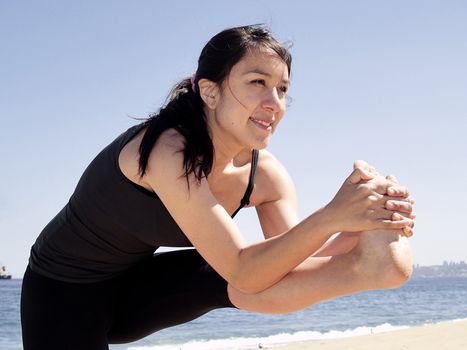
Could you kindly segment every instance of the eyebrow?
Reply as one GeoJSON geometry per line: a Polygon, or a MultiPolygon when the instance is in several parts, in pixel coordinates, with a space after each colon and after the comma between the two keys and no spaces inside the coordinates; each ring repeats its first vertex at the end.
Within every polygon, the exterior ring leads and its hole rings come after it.
{"type": "MultiPolygon", "coordinates": [[[[263,75],[268,77],[271,78],[272,76],[271,74],[264,71],[260,69],[256,68],[252,70],[245,73],[245,75],[253,73],[263,75]]],[[[282,79],[281,82],[287,84],[289,84],[290,81],[287,79],[282,79]]]]}

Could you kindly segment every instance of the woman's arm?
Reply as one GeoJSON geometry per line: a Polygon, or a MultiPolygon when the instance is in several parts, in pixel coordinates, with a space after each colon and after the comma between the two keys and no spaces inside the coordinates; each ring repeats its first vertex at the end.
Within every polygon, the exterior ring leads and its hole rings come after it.
{"type": "MultiPolygon", "coordinates": [[[[297,197],[295,187],[291,178],[287,171],[283,166],[273,155],[266,151],[262,151],[260,159],[258,163],[257,180],[257,187],[255,190],[259,192],[259,197],[260,204],[256,205],[257,214],[262,228],[264,237],[267,239],[276,236],[289,230],[299,223],[297,204],[297,197]]],[[[358,237],[359,233],[346,233],[331,238],[320,247],[311,255],[316,256],[331,256],[343,254],[351,250],[358,242],[358,237]]]]}
{"type": "Polygon", "coordinates": [[[261,151],[258,163],[257,178],[255,189],[256,195],[255,206],[262,229],[264,237],[267,239],[286,232],[299,223],[297,197],[295,186],[292,179],[285,168],[272,154],[267,151],[261,151]]]}
{"type": "MultiPolygon", "coordinates": [[[[262,151],[258,167],[257,178],[257,186],[256,191],[260,192],[259,197],[260,204],[255,205],[263,232],[265,238],[271,238],[289,230],[299,222],[297,211],[297,197],[295,187],[291,178],[287,171],[283,166],[273,155],[266,151],[262,151]]],[[[333,236],[321,247],[312,256],[333,256],[348,253],[358,242],[359,232],[345,232],[333,236]]],[[[414,218],[412,214],[412,209],[413,199],[401,197],[397,202],[398,208],[404,216],[414,218]]],[[[374,167],[363,161],[356,161],[353,168],[360,167],[372,173],[377,174],[374,167]]],[[[386,178],[397,186],[399,181],[393,176],[387,176],[386,178]]]]}
{"type": "Polygon", "coordinates": [[[374,204],[364,199],[377,188],[381,191],[382,185],[356,188],[356,183],[361,179],[362,173],[356,170],[338,193],[330,206],[313,214],[287,231],[274,237],[255,244],[247,245],[238,228],[225,210],[215,199],[205,178],[198,184],[190,177],[189,188],[183,173],[183,155],[180,151],[184,145],[183,138],[176,132],[170,130],[161,135],[149,158],[149,167],[144,179],[159,196],[176,222],[206,261],[234,287],[247,293],[256,293],[273,285],[320,247],[334,233],[345,223],[349,228],[358,227],[362,229],[385,228],[396,229],[408,225],[405,221],[394,222],[381,216],[388,216],[382,209],[380,217],[370,214],[374,204]],[[343,214],[342,208],[345,201],[353,203],[352,211],[343,214]]]}

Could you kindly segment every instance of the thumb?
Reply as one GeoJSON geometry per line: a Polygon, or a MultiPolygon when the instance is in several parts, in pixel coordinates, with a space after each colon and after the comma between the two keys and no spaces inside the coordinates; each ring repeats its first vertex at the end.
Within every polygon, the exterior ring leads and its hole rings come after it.
{"type": "Polygon", "coordinates": [[[390,175],[386,176],[386,179],[396,184],[399,184],[399,182],[397,178],[393,175],[390,175]]]}
{"type": "Polygon", "coordinates": [[[358,167],[357,166],[348,178],[347,177],[347,182],[351,183],[352,184],[357,184],[362,181],[365,181],[373,179],[373,175],[369,173],[358,167]]]}
{"type": "Polygon", "coordinates": [[[365,171],[370,174],[374,174],[371,176],[377,175],[376,169],[371,165],[365,161],[363,160],[356,160],[353,165],[353,167],[354,169],[359,168],[363,169],[365,171]]]}
{"type": "Polygon", "coordinates": [[[365,169],[369,168],[369,164],[366,161],[362,160],[358,160],[354,161],[353,167],[354,169],[359,168],[365,169]]]}

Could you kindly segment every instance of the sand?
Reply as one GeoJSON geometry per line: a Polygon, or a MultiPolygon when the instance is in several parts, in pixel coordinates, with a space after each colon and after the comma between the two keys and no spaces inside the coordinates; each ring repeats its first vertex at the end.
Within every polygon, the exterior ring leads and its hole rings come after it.
{"type": "Polygon", "coordinates": [[[467,350],[467,321],[462,320],[431,325],[422,326],[368,335],[329,340],[319,340],[293,344],[270,348],[276,350],[312,350],[316,349],[325,350],[439,350],[467,350]]]}

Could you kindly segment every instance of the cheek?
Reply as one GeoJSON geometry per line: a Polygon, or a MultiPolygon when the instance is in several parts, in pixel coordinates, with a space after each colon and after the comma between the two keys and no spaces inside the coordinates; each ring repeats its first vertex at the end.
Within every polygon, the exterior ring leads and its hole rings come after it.
{"type": "Polygon", "coordinates": [[[282,118],[285,116],[286,110],[286,105],[284,104],[281,108],[281,110],[278,114],[279,121],[283,119],[282,118]]]}
{"type": "Polygon", "coordinates": [[[279,114],[276,115],[276,123],[275,121],[276,126],[281,122],[285,115],[286,110],[284,106],[279,114]]]}

